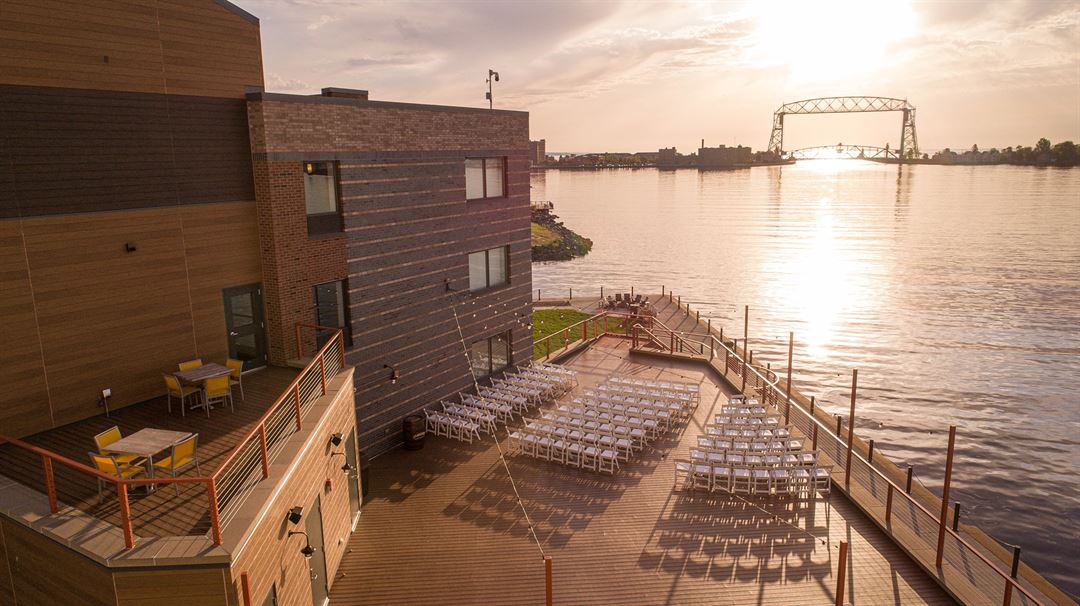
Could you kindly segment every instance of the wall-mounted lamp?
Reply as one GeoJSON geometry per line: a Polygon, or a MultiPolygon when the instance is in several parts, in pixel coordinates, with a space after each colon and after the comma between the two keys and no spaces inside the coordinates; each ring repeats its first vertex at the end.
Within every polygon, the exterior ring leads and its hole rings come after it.
{"type": "Polygon", "coordinates": [[[340,445],[343,440],[343,434],[339,432],[332,434],[329,441],[331,445],[336,446],[340,445]]]}
{"type": "Polygon", "coordinates": [[[344,472],[349,473],[354,471],[354,467],[348,463],[346,455],[344,452],[331,452],[330,455],[331,459],[335,456],[341,456],[346,459],[341,468],[340,469],[344,472]]]}
{"type": "Polygon", "coordinates": [[[383,368],[392,370],[389,378],[391,384],[396,384],[399,377],[399,373],[395,368],[387,364],[384,364],[383,368]]]}
{"type": "Polygon", "coordinates": [[[306,532],[300,531],[291,531],[288,533],[288,537],[295,535],[300,535],[304,536],[305,540],[305,546],[299,552],[306,558],[311,558],[315,552],[315,548],[310,545],[310,541],[306,532]]]}
{"type": "Polygon", "coordinates": [[[313,174],[314,172],[314,167],[313,163],[307,162],[309,163],[305,163],[305,173],[309,175],[313,174]]]}
{"type": "Polygon", "coordinates": [[[125,243],[125,251],[129,253],[135,252],[137,249],[137,247],[135,243],[128,242],[130,243],[125,243]]]}
{"type": "Polygon", "coordinates": [[[445,278],[447,279],[444,279],[444,284],[446,292],[450,293],[451,292],[456,292],[456,288],[455,290],[451,285],[451,281],[449,278],[445,278]]]}
{"type": "Polygon", "coordinates": [[[302,506],[297,506],[290,509],[287,516],[288,521],[293,524],[298,524],[302,520],[303,510],[302,506]]]}

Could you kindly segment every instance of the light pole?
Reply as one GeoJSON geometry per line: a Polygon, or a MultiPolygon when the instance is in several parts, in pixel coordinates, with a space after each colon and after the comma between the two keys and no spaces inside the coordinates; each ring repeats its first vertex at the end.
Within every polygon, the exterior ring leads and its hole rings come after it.
{"type": "Polygon", "coordinates": [[[499,79],[499,75],[496,71],[489,69],[488,78],[486,81],[488,85],[489,89],[486,94],[486,98],[489,102],[489,109],[493,109],[493,105],[492,84],[493,80],[498,83],[499,79]]]}

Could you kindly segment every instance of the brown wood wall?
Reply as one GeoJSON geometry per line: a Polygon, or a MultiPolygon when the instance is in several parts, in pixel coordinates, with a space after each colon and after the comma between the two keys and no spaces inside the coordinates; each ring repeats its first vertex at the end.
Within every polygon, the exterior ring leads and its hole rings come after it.
{"type": "Polygon", "coordinates": [[[231,203],[0,221],[0,317],[4,318],[5,346],[0,352],[0,381],[8,387],[0,392],[0,425],[2,432],[21,436],[101,413],[96,401],[102,388],[113,389],[112,409],[160,395],[164,387],[159,373],[175,368],[176,363],[194,357],[222,361],[227,355],[222,289],[261,281],[254,202],[231,203]],[[125,243],[135,243],[137,251],[125,253],[125,243]]]}
{"type": "Polygon", "coordinates": [[[340,468],[345,460],[342,456],[331,456],[331,452],[344,452],[346,441],[333,448],[328,441],[332,433],[341,432],[345,437],[356,428],[350,373],[325,416],[324,429],[315,435],[310,448],[296,457],[296,466],[286,483],[275,493],[267,513],[240,552],[235,554],[232,569],[232,587],[237,596],[241,595],[241,574],[248,573],[253,604],[262,604],[272,586],[276,586],[279,606],[311,606],[312,598],[309,564],[300,552],[305,540],[299,536],[287,537],[288,530],[304,530],[306,519],[293,527],[286,519],[287,511],[294,506],[303,506],[305,517],[311,514],[310,506],[317,495],[321,495],[321,509],[325,551],[313,555],[326,559],[327,577],[332,583],[349,541],[352,517],[349,507],[347,478],[340,468]],[[324,482],[328,478],[332,480],[332,487],[326,490],[324,482]]]}
{"type": "Polygon", "coordinates": [[[36,532],[6,518],[0,519],[0,606],[47,606],[68,605],[91,606],[222,606],[230,603],[231,586],[228,581],[228,569],[223,566],[215,566],[150,570],[110,570],[36,532]]]}
{"type": "Polygon", "coordinates": [[[0,20],[0,84],[213,97],[243,98],[246,86],[263,86],[259,23],[214,0],[4,0],[0,20]]]}

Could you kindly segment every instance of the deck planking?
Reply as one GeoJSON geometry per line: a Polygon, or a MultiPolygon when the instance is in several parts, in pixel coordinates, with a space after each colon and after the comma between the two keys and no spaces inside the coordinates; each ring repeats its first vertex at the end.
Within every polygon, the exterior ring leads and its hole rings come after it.
{"type": "Polygon", "coordinates": [[[561,604],[820,604],[833,602],[839,541],[850,541],[847,600],[851,604],[953,604],[953,600],[879,529],[840,494],[808,500],[693,494],[673,489],[674,459],[688,457],[689,448],[730,392],[696,363],[631,356],[627,340],[604,338],[573,355],[567,365],[578,370],[582,386],[590,386],[615,373],[701,382],[702,402],[688,426],[663,436],[612,478],[518,455],[506,457],[540,545],[533,538],[492,439],[469,445],[430,436],[423,451],[393,451],[370,462],[372,488],[332,589],[331,604],[434,603],[475,604],[535,604],[544,601],[544,568],[540,550],[553,558],[554,602],[561,604]]]}
{"type": "MultiPolygon", "coordinates": [[[[110,418],[99,415],[24,438],[26,442],[47,449],[89,466],[88,452],[96,450],[93,436],[116,424],[125,436],[145,427],[199,433],[198,452],[202,475],[209,475],[220,461],[238,442],[298,374],[295,368],[269,367],[243,376],[245,399],[240,398],[239,388],[234,387],[235,412],[219,408],[211,412],[210,418],[201,410],[190,411],[182,418],[174,399],[172,414],[167,413],[165,396],[112,411],[110,418]]],[[[207,494],[202,486],[182,485],[178,496],[173,487],[162,487],[147,495],[142,488],[129,491],[134,532],[141,536],[181,536],[205,534],[210,528],[207,494]]],[[[114,491],[107,489],[99,501],[96,480],[61,464],[54,464],[58,500],[115,525],[120,525],[119,503],[114,491]]],[[[0,467],[5,475],[38,491],[45,492],[40,456],[4,443],[0,448],[0,467]]],[[[196,476],[196,469],[190,468],[180,475],[196,476]]]]}

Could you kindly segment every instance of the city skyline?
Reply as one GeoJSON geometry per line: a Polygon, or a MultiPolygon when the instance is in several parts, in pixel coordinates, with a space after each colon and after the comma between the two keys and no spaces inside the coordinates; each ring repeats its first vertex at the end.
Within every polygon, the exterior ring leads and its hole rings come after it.
{"type": "MultiPolygon", "coordinates": [[[[267,90],[311,94],[326,86],[369,89],[373,99],[409,98],[419,102],[485,106],[487,68],[498,70],[502,78],[495,86],[495,108],[529,110],[533,139],[545,138],[551,151],[639,151],[674,146],[689,152],[701,142],[766,148],[773,110],[785,102],[821,96],[874,95],[908,98],[918,109],[920,144],[923,149],[1030,146],[1041,136],[1054,142],[1080,139],[1080,9],[1071,3],[1030,1],[987,5],[972,3],[679,3],[674,5],[616,2],[594,3],[372,3],[325,0],[241,0],[262,21],[267,90]]],[[[896,145],[901,127],[895,114],[795,116],[787,124],[787,147],[851,143],[896,145]]]]}

